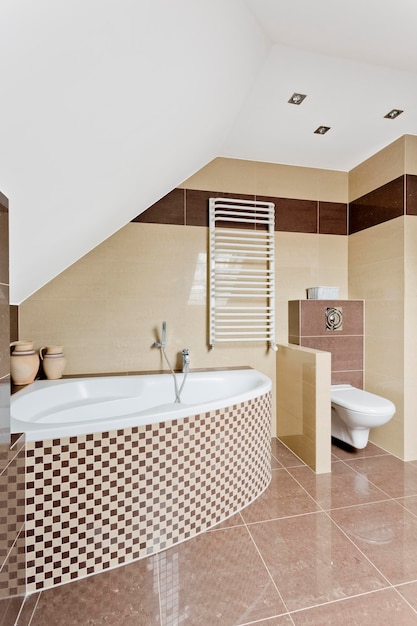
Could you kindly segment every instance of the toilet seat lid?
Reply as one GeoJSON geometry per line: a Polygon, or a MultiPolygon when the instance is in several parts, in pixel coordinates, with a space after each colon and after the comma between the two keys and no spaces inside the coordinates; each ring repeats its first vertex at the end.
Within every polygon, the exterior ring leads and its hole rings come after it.
{"type": "Polygon", "coordinates": [[[345,384],[343,385],[331,385],[331,400],[343,407],[352,411],[369,413],[370,414],[377,414],[383,416],[393,415],[395,411],[395,406],[391,401],[387,399],[367,391],[353,387],[350,385],[345,384]]]}

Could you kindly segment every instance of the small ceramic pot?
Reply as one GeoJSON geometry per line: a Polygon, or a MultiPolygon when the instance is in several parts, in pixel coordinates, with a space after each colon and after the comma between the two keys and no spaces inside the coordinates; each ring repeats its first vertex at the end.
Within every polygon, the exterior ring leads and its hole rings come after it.
{"type": "Polygon", "coordinates": [[[10,358],[10,371],[12,382],[16,385],[24,385],[32,383],[34,381],[39,369],[39,357],[33,348],[34,342],[25,340],[27,341],[19,341],[11,343],[10,345],[13,349],[10,358]]]}
{"type": "Polygon", "coordinates": [[[41,357],[44,372],[48,380],[56,380],[61,378],[66,364],[66,359],[63,353],[63,346],[45,346],[40,349],[40,359],[41,357]]]}

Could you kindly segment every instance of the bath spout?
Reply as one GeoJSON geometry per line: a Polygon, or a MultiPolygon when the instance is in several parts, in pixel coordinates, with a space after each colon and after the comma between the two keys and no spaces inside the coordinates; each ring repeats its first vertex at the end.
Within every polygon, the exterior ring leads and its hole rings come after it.
{"type": "Polygon", "coordinates": [[[182,371],[183,373],[189,370],[190,358],[189,349],[185,348],[182,351],[182,371]]]}

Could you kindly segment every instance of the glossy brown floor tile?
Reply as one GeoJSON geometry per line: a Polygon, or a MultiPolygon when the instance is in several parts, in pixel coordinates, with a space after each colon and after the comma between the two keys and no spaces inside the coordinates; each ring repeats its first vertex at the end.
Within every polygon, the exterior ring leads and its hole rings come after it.
{"type": "MultiPolygon", "coordinates": [[[[417,581],[412,583],[397,586],[396,589],[401,596],[405,598],[410,605],[417,611],[417,581]]],[[[416,622],[417,624],[417,619],[416,622]]]]}
{"type": "Polygon", "coordinates": [[[394,590],[389,589],[325,605],[297,613],[292,614],[295,626],[322,626],[326,625],[349,626],[415,626],[417,622],[417,614],[402,599],[394,590]]]}
{"type": "Polygon", "coordinates": [[[21,607],[23,603],[23,598],[19,597],[15,597],[13,598],[4,598],[0,600],[0,622],[1,626],[14,626],[18,617],[21,607]]]}
{"type": "Polygon", "coordinates": [[[269,520],[318,511],[319,509],[316,503],[296,481],[291,476],[285,469],[273,470],[270,485],[258,499],[242,511],[242,517],[246,523],[250,523],[269,520]]]}
{"type": "Polygon", "coordinates": [[[237,527],[203,534],[194,539],[162,553],[158,557],[159,566],[161,621],[163,625],[183,624],[200,626],[218,624],[222,626],[241,624],[285,613],[285,607],[270,577],[267,572],[246,528],[237,527]]]}
{"type": "Polygon", "coordinates": [[[305,466],[304,462],[302,461],[293,453],[282,443],[277,439],[273,437],[271,449],[272,455],[283,467],[305,466]]]}
{"type": "Polygon", "coordinates": [[[397,584],[410,581],[417,580],[417,518],[394,500],[387,501],[332,511],[331,516],[336,522],[358,547],[375,565],[391,584],[397,584]]]}
{"type": "Polygon", "coordinates": [[[254,524],[249,527],[253,538],[278,588],[287,607],[290,611],[385,587],[387,583],[379,573],[332,522],[325,513],[316,513],[258,524],[254,524]]]}
{"type": "Polygon", "coordinates": [[[282,616],[274,617],[270,619],[253,622],[248,625],[243,625],[246,626],[293,626],[294,623],[288,615],[284,615],[282,616]]]}
{"type": "MultiPolygon", "coordinates": [[[[41,594],[42,593],[38,592],[26,597],[22,608],[18,616],[18,619],[16,623],[19,626],[28,626],[32,618],[41,594]]],[[[12,623],[15,624],[15,622],[12,623]]]]}
{"type": "MultiPolygon", "coordinates": [[[[125,626],[131,624],[137,626],[156,626],[160,624],[159,611],[157,563],[153,557],[117,569],[45,591],[41,593],[30,626],[77,626],[110,624],[114,626],[125,626]]],[[[19,621],[17,626],[24,626],[25,622],[19,621]]]]}
{"type": "MultiPolygon", "coordinates": [[[[153,557],[101,574],[28,597],[16,621],[2,622],[7,626],[96,626],[108,624],[112,626],[306,626],[408,626],[417,622],[417,462],[403,463],[371,443],[361,452],[332,445],[332,473],[316,475],[282,443],[272,439],[272,481],[262,495],[245,509],[207,532],[153,557]]],[[[12,602],[9,618],[20,609],[12,602]]]]}
{"type": "Polygon", "coordinates": [[[341,442],[335,443],[336,440],[332,440],[331,451],[333,460],[352,460],[365,457],[376,456],[387,454],[384,450],[373,444],[369,442],[365,448],[360,450],[352,447],[347,444],[341,442]]]}
{"type": "Polygon", "coordinates": [[[370,483],[366,476],[355,471],[345,463],[340,461],[332,463],[332,469],[331,473],[317,475],[308,467],[298,467],[289,469],[290,474],[294,477],[324,510],[387,499],[387,495],[370,483]]]}
{"type": "Polygon", "coordinates": [[[352,468],[359,472],[383,491],[390,496],[394,498],[412,495],[417,495],[417,467],[409,463],[405,463],[395,457],[388,455],[373,457],[366,457],[350,461],[346,461],[352,468]]]}
{"type": "Polygon", "coordinates": [[[410,497],[396,499],[396,501],[402,505],[405,508],[412,513],[417,516],[417,496],[408,496],[410,497]]]}
{"type": "Polygon", "coordinates": [[[241,513],[236,513],[223,522],[222,522],[215,526],[210,530],[208,532],[213,532],[220,529],[224,529],[237,526],[244,525],[244,522],[241,513]]]}

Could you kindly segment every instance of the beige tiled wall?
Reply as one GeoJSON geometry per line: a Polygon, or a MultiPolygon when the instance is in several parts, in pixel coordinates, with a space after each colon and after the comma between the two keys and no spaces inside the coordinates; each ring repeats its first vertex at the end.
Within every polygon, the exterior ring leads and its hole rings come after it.
{"type": "Polygon", "coordinates": [[[404,399],[404,459],[417,459],[417,322],[417,221],[417,216],[405,216],[405,292],[404,315],[404,384],[405,388],[404,399]]]}
{"type": "MultiPolygon", "coordinates": [[[[213,350],[208,349],[207,286],[207,228],[133,223],[125,227],[29,298],[20,306],[20,336],[34,339],[37,347],[50,344],[63,345],[67,359],[66,374],[167,369],[159,351],[150,346],[159,338],[162,320],[167,322],[167,356],[178,366],[177,357],[184,347],[190,348],[192,368],[226,367],[248,365],[257,368],[275,381],[275,355],[267,350],[264,342],[249,344],[220,344],[213,350]]],[[[276,233],[277,309],[277,340],[286,342],[288,337],[288,299],[305,298],[307,287],[319,284],[339,284],[343,295],[347,295],[347,238],[342,236],[276,233]]]]}
{"type": "Polygon", "coordinates": [[[405,173],[406,154],[405,141],[405,137],[403,136],[349,172],[349,201],[354,200],[374,190],[388,182],[397,178],[405,173]]]}
{"type": "Polygon", "coordinates": [[[184,182],[180,187],[191,189],[208,189],[227,192],[235,192],[251,194],[333,202],[348,202],[348,174],[344,172],[292,166],[287,165],[226,158],[218,157],[184,182]]]}
{"type": "Polygon", "coordinates": [[[401,457],[403,456],[404,429],[404,408],[403,404],[404,382],[404,216],[354,234],[349,236],[349,298],[365,300],[365,389],[392,400],[396,405],[397,411],[395,417],[384,426],[371,431],[371,440],[384,448],[401,457]]]}
{"type": "Polygon", "coordinates": [[[288,342],[288,301],[306,298],[306,288],[321,285],[332,285],[340,287],[340,298],[347,298],[347,259],[348,241],[347,237],[332,235],[314,235],[302,233],[276,233],[275,241],[276,245],[276,286],[277,340],[284,343],[288,342]]]}
{"type": "MultiPolygon", "coordinates": [[[[141,223],[127,225],[29,298],[19,307],[20,337],[33,339],[37,347],[50,344],[63,344],[67,360],[66,374],[166,369],[159,351],[150,347],[159,336],[162,320],[167,322],[168,335],[167,355],[178,366],[178,356],[184,346],[191,350],[191,368],[242,366],[247,365],[257,368],[275,381],[275,354],[268,352],[264,342],[249,344],[220,344],[212,351],[208,347],[207,276],[207,255],[208,229],[204,227],[141,223]]],[[[332,284],[340,286],[341,297],[347,297],[347,236],[285,232],[276,232],[276,340],[286,342],[288,338],[288,300],[306,297],[306,288],[320,284],[332,284]]],[[[270,193],[299,198],[301,191],[306,197],[335,202],[347,202],[347,174],[226,159],[217,159],[184,184],[187,188],[193,188],[242,193],[270,193]]]]}
{"type": "MultiPolygon", "coordinates": [[[[365,389],[389,398],[396,404],[396,414],[388,424],[371,432],[370,440],[406,460],[417,458],[417,395],[416,391],[417,369],[417,328],[415,322],[417,311],[416,299],[417,237],[417,215],[405,215],[349,236],[349,298],[363,298],[365,302],[365,389]]],[[[415,174],[417,170],[417,137],[404,136],[349,173],[349,195],[351,200],[403,174],[415,174]]]]}
{"type": "MultiPolygon", "coordinates": [[[[151,348],[164,319],[168,325],[168,355],[173,361],[184,346],[191,350],[192,367],[255,366],[275,380],[275,357],[261,344],[240,345],[224,344],[209,352],[207,345],[206,275],[207,231],[206,227],[132,223],[125,227],[28,299],[20,306],[20,337],[33,339],[38,347],[49,343],[64,344],[68,361],[66,373],[75,373],[159,369],[164,367],[159,352],[151,348]]],[[[412,295],[414,230],[410,226],[417,218],[413,215],[394,219],[348,236],[312,234],[295,232],[276,232],[276,341],[286,343],[288,335],[288,301],[305,298],[305,288],[318,285],[340,286],[340,298],[364,299],[366,303],[365,387],[391,397],[397,405],[397,414],[391,424],[374,434],[380,444],[396,454],[417,455],[409,449],[414,439],[406,436],[416,421],[406,415],[415,401],[410,382],[416,379],[412,347],[416,340],[412,319],[415,303],[412,295]],[[404,236],[408,242],[404,253],[404,236]]],[[[406,135],[349,173],[333,172],[231,159],[216,159],[182,184],[185,188],[342,202],[356,198],[404,174],[417,172],[417,138],[406,135]]]]}
{"type": "Polygon", "coordinates": [[[331,432],[330,397],[331,363],[330,353],[294,345],[280,345],[277,356],[277,433],[281,440],[300,458],[318,473],[325,473],[331,470],[331,432]]]}
{"type": "Polygon", "coordinates": [[[404,139],[405,143],[405,172],[408,174],[417,175],[417,136],[405,135],[404,139]]]}

